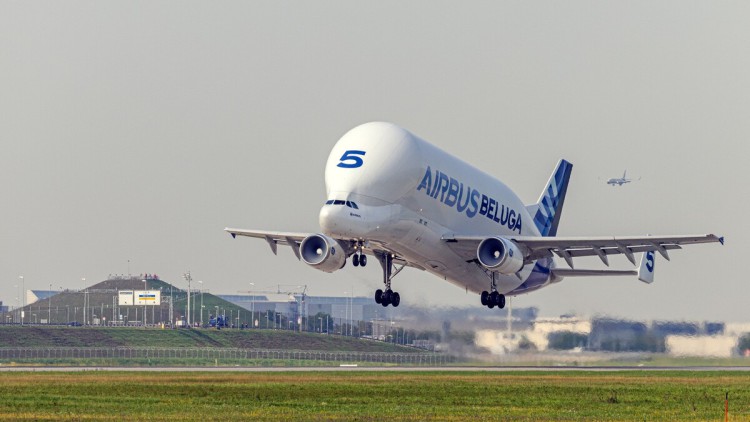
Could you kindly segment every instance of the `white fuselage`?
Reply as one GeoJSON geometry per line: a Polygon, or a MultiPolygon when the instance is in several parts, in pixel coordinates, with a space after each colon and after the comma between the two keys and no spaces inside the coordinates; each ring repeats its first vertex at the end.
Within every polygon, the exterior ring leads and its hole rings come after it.
{"type": "Polygon", "coordinates": [[[620,186],[626,183],[632,182],[630,181],[632,180],[621,178],[612,178],[607,181],[607,184],[614,185],[612,186],[616,185],[620,186]]]}
{"type": "MultiPolygon", "coordinates": [[[[323,205],[319,218],[322,231],[329,236],[367,241],[398,254],[410,262],[441,278],[477,293],[488,289],[489,275],[474,262],[468,262],[453,251],[441,237],[452,234],[486,236],[541,236],[525,206],[513,192],[500,181],[393,124],[374,122],[359,126],[346,133],[336,144],[329,155],[325,172],[327,199],[339,202],[323,205]]],[[[535,290],[559,279],[550,278],[551,258],[527,264],[517,275],[497,276],[497,290],[501,293],[519,294],[535,290]]]]}

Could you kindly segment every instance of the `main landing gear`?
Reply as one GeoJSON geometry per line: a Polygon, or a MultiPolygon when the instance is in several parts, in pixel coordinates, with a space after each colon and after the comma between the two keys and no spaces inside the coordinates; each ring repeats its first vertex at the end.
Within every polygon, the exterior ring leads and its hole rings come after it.
{"type": "Polygon", "coordinates": [[[506,300],[505,295],[501,294],[497,291],[495,277],[495,273],[493,272],[489,274],[491,278],[490,287],[490,292],[484,291],[481,293],[480,298],[482,305],[486,306],[491,309],[496,306],[500,309],[504,308],[506,300]]]}
{"type": "Polygon", "coordinates": [[[390,253],[376,251],[375,253],[383,269],[383,281],[385,286],[385,290],[377,289],[375,293],[375,299],[376,303],[380,304],[384,307],[391,305],[398,307],[400,303],[400,296],[398,292],[393,292],[391,288],[391,279],[404,268],[404,264],[394,272],[393,257],[390,253]]]}

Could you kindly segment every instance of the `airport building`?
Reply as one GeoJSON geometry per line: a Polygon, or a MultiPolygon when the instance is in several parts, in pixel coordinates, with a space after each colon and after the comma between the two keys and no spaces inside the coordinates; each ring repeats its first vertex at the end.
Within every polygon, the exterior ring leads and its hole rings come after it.
{"type": "Polygon", "coordinates": [[[273,293],[269,294],[231,295],[217,295],[222,299],[252,312],[274,312],[290,316],[294,319],[300,316],[304,317],[313,316],[317,314],[325,314],[336,320],[369,321],[386,320],[391,318],[393,311],[393,307],[384,307],[378,304],[370,297],[345,297],[323,296],[311,296],[298,294],[273,293]]]}

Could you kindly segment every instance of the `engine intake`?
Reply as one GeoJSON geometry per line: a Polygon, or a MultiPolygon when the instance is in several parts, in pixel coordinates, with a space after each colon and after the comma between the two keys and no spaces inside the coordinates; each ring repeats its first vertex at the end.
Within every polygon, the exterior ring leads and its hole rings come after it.
{"type": "Polygon", "coordinates": [[[503,274],[514,274],[523,268],[524,264],[524,258],[523,254],[516,244],[512,241],[501,237],[492,237],[484,240],[480,243],[477,249],[477,258],[480,264],[489,270],[496,271],[503,274]]]}
{"type": "Polygon", "coordinates": [[[301,259],[307,264],[319,270],[330,273],[335,271],[341,268],[345,265],[347,257],[346,250],[337,240],[323,234],[315,234],[307,237],[300,243],[300,251],[301,259]]]}

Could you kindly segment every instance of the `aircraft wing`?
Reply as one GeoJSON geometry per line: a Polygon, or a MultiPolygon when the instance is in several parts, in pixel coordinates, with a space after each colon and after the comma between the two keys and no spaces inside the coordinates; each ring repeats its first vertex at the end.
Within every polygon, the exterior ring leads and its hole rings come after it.
{"type": "MultiPolygon", "coordinates": [[[[668,250],[681,249],[683,245],[718,242],[724,244],[724,238],[711,234],[704,235],[648,236],[618,237],[530,237],[526,236],[508,237],[520,247],[528,261],[555,255],[564,259],[570,267],[574,268],[572,258],[584,256],[597,256],[608,266],[608,255],[623,254],[635,265],[634,253],[653,251],[659,252],[665,259],[669,260],[668,250]]],[[[476,250],[480,242],[490,236],[473,236],[445,235],[441,238],[447,242],[455,251],[469,260],[476,259],[476,250]]]]}
{"type": "Polygon", "coordinates": [[[634,270],[590,270],[578,269],[554,268],[550,270],[555,276],[564,277],[598,276],[618,276],[622,275],[625,276],[636,275],[639,273],[634,270]]]}
{"type": "MultiPolygon", "coordinates": [[[[243,236],[257,238],[266,240],[274,254],[277,254],[277,244],[286,245],[291,247],[298,260],[301,259],[299,250],[301,242],[306,238],[314,233],[286,232],[225,228],[224,230],[234,237],[243,236]]],[[[381,252],[387,252],[394,255],[393,262],[401,265],[405,265],[423,270],[424,268],[414,263],[406,261],[405,259],[382,245],[373,244],[372,246],[366,246],[362,248],[362,252],[368,255],[375,256],[381,252]]],[[[351,241],[350,239],[336,239],[343,243],[347,243],[351,241]]]]}
{"type": "Polygon", "coordinates": [[[277,254],[277,245],[280,244],[290,246],[298,259],[300,259],[299,249],[299,245],[310,233],[284,232],[270,231],[250,230],[227,228],[225,228],[225,231],[232,235],[233,239],[237,236],[244,236],[258,238],[266,240],[274,254],[277,254]]]}

